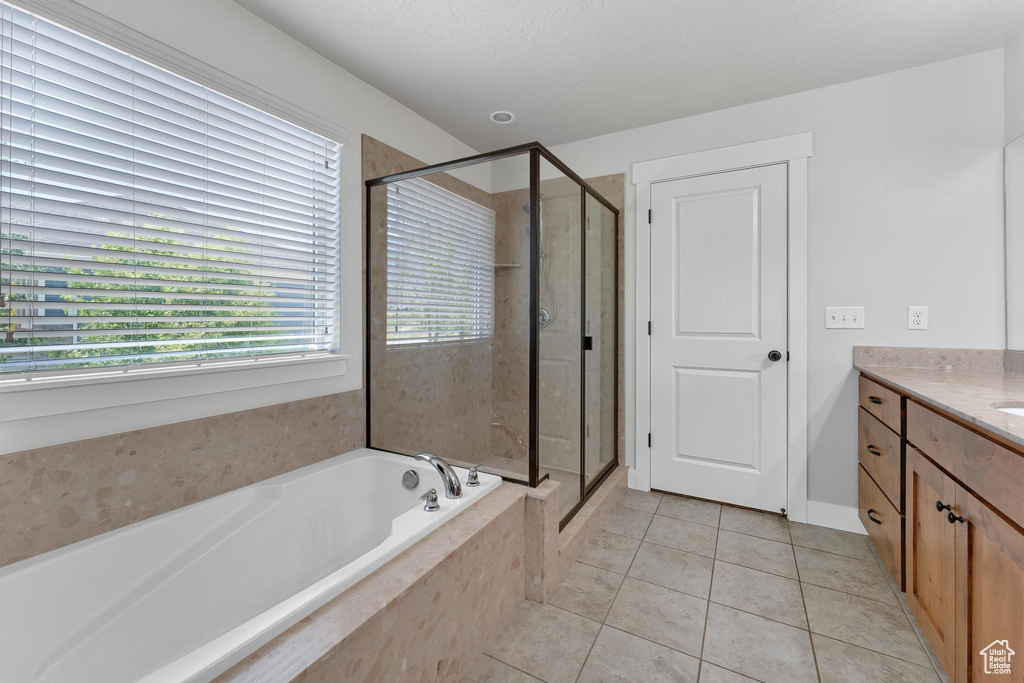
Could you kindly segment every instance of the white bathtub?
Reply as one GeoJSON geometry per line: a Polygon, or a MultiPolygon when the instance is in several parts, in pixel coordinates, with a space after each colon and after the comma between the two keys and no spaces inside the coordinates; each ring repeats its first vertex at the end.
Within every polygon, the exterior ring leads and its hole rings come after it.
{"type": "MultiPolygon", "coordinates": [[[[440,477],[431,466],[408,457],[367,449],[359,450],[0,569],[0,681],[16,683],[70,681],[86,683],[206,681],[218,675],[500,485],[500,477],[480,474],[480,487],[465,487],[460,500],[445,499],[440,477]],[[417,498],[431,486],[439,491],[440,511],[427,513],[417,498]],[[419,472],[420,484],[411,492],[402,486],[402,474],[411,468],[419,472]]],[[[464,485],[468,472],[456,467],[464,485]]]]}

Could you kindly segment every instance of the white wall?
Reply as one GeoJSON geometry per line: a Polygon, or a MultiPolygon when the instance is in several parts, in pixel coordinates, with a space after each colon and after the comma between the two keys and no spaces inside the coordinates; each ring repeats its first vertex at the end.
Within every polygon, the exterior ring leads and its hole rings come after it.
{"type": "Polygon", "coordinates": [[[1004,80],[1005,102],[1005,142],[1009,143],[1012,140],[1024,134],[1024,28],[1020,28],[1008,41],[1004,49],[1004,80]]]}
{"type": "MultiPolygon", "coordinates": [[[[222,376],[140,380],[113,388],[89,387],[32,390],[32,395],[0,395],[0,453],[63,442],[359,388],[362,384],[361,255],[361,206],[362,194],[360,134],[368,134],[430,164],[474,154],[475,150],[229,0],[176,0],[169,2],[126,0],[80,0],[79,4],[241,80],[326,119],[349,132],[342,156],[342,352],[352,358],[342,375],[309,367],[275,371],[281,381],[272,385],[239,379],[236,388],[222,376]],[[111,394],[101,408],[94,399],[96,390],[111,394]],[[159,405],[145,402],[159,398],[159,405]]],[[[464,169],[459,176],[489,191],[490,169],[464,169]]]]}
{"type": "MultiPolygon", "coordinates": [[[[1004,343],[1004,288],[1002,194],[1002,150],[1004,135],[1002,49],[899,72],[553,147],[552,151],[583,177],[630,171],[633,162],[809,131],[815,135],[815,154],[809,161],[809,360],[809,500],[848,506],[857,505],[856,378],[851,366],[854,344],[1002,348],[1004,343]],[[865,330],[824,330],[825,305],[865,305],[865,330]],[[906,330],[906,306],[930,306],[929,330],[906,330]]],[[[632,262],[634,192],[627,191],[627,265],[632,262]]],[[[496,175],[492,183],[497,191],[510,181],[496,175]]]]}

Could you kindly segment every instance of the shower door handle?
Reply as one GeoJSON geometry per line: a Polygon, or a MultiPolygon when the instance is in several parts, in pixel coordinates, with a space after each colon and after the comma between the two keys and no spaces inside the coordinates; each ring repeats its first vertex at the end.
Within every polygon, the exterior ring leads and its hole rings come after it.
{"type": "Polygon", "coordinates": [[[583,336],[583,350],[588,351],[593,350],[593,336],[583,336]]]}

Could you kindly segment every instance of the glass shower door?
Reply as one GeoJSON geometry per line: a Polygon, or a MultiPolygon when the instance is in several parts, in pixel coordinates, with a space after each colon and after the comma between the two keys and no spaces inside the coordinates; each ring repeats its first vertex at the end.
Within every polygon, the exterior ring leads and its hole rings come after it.
{"type": "Polygon", "coordinates": [[[538,373],[539,377],[538,418],[539,474],[560,481],[559,500],[563,516],[582,500],[581,472],[582,456],[582,357],[581,348],[582,326],[582,186],[562,173],[543,158],[540,165],[540,188],[539,261],[536,274],[538,289],[538,373]]]}
{"type": "Polygon", "coordinates": [[[585,443],[585,486],[589,486],[603,474],[615,458],[616,420],[616,376],[617,372],[616,303],[616,215],[587,191],[585,201],[585,229],[586,233],[585,276],[584,370],[586,382],[584,439],[585,443]]]}

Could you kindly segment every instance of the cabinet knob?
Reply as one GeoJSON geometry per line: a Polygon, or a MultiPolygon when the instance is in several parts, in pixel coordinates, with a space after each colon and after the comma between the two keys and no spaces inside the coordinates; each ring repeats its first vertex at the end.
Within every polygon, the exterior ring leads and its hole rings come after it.
{"type": "Polygon", "coordinates": [[[947,519],[950,524],[958,523],[965,523],[965,517],[958,515],[951,511],[947,513],[947,519]]]}
{"type": "Polygon", "coordinates": [[[937,511],[941,512],[944,510],[951,510],[951,504],[943,504],[941,500],[936,500],[936,507],[937,511]]]}
{"type": "Polygon", "coordinates": [[[868,396],[868,401],[873,404],[879,405],[883,403],[882,399],[876,396],[868,396]]]}
{"type": "Polygon", "coordinates": [[[867,509],[866,513],[869,519],[873,522],[879,525],[883,523],[881,520],[875,518],[872,513],[877,513],[877,511],[873,509],[867,509]]]}
{"type": "Polygon", "coordinates": [[[875,446],[870,444],[866,446],[868,452],[876,456],[881,456],[881,451],[875,446]]]}

